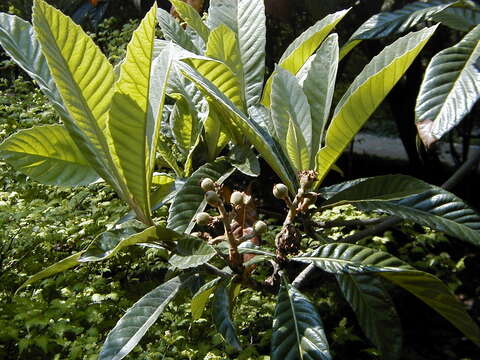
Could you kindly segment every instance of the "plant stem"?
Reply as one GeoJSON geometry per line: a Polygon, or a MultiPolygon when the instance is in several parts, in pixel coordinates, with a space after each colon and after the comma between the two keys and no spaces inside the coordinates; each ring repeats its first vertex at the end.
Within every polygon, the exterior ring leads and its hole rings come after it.
{"type": "Polygon", "coordinates": [[[229,259],[233,264],[238,266],[242,264],[242,258],[238,252],[237,243],[231,230],[230,221],[228,214],[222,202],[218,207],[217,207],[221,216],[224,227],[226,237],[229,243],[229,259]]]}
{"type": "Polygon", "coordinates": [[[213,265],[209,264],[210,263],[206,263],[201,266],[206,270],[206,271],[210,273],[226,279],[230,279],[232,276],[232,275],[226,272],[219,269],[213,265]]]}

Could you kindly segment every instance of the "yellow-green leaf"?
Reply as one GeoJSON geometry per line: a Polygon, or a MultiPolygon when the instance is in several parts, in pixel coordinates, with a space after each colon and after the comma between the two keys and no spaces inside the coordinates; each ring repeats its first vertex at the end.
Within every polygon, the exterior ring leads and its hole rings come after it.
{"type": "Polygon", "coordinates": [[[112,87],[114,79],[113,68],[106,58],[88,35],[69,18],[42,0],[35,0],[33,10],[33,26],[39,42],[61,97],[69,115],[65,124],[72,138],[98,173],[107,181],[123,196],[122,191],[114,175],[114,171],[105,135],[105,131],[112,94],[112,87]]]}
{"type": "Polygon", "coordinates": [[[430,27],[417,32],[411,33],[395,41],[392,45],[388,46],[368,64],[356,78],[337,105],[330,125],[327,130],[325,147],[321,149],[317,155],[317,170],[320,181],[325,177],[329,170],[370,116],[396,83],[400,79],[432,35],[437,27],[430,27]]]}
{"type": "Polygon", "coordinates": [[[154,5],[134,32],[131,41],[128,45],[126,57],[121,66],[119,79],[115,85],[115,91],[112,101],[108,125],[111,136],[110,146],[117,169],[128,189],[130,204],[142,221],[149,221],[150,215],[150,202],[149,193],[152,170],[151,165],[151,157],[154,150],[155,134],[158,120],[157,115],[151,111],[152,104],[150,102],[151,81],[153,69],[156,16],[156,5],[154,5]]]}
{"type": "Polygon", "coordinates": [[[244,85],[242,60],[240,54],[238,41],[235,33],[225,25],[221,25],[212,31],[209,36],[205,55],[208,57],[219,60],[229,67],[229,68],[237,78],[241,88],[242,101],[244,102],[244,85]]]}
{"type": "Polygon", "coordinates": [[[286,137],[286,151],[289,158],[292,164],[297,171],[301,170],[305,170],[309,169],[309,154],[305,140],[301,133],[297,127],[293,122],[292,119],[289,119],[287,132],[286,137]]]}
{"type": "Polygon", "coordinates": [[[179,0],[169,0],[175,8],[175,9],[183,20],[194,30],[196,31],[198,35],[202,38],[205,43],[207,43],[208,38],[210,30],[208,28],[203,22],[201,17],[197,11],[191,6],[187,3],[183,1],[179,0]]]}
{"type": "Polygon", "coordinates": [[[65,186],[86,185],[99,180],[97,173],[93,170],[64,127],[60,125],[48,125],[22,130],[6,139],[0,146],[0,156],[4,159],[16,169],[35,180],[44,184],[65,186]]]}
{"type": "MultiPolygon", "coordinates": [[[[347,9],[329,15],[319,21],[304,32],[295,40],[291,43],[282,56],[279,62],[279,66],[295,75],[300,70],[307,60],[317,49],[323,41],[336,25],[348,13],[349,9],[347,9]]],[[[270,97],[272,77],[270,77],[266,82],[262,98],[262,102],[266,107],[270,107],[270,97]]]]}

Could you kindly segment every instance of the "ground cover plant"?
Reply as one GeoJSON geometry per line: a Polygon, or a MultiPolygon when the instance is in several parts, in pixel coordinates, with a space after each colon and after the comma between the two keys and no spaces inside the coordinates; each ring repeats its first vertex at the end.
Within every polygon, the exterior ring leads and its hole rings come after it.
{"type": "Polygon", "coordinates": [[[385,213],[423,225],[478,246],[480,238],[478,214],[459,198],[443,189],[407,176],[397,175],[360,179],[321,188],[323,180],[334,164],[361,127],[399,79],[435,31],[436,25],[407,34],[388,46],[363,69],[330,114],[340,53],[336,34],[330,34],[349,10],[329,15],[305,31],[286,50],[273,74],[264,82],[265,16],[261,0],[212,1],[205,21],[192,7],[178,0],[171,0],[187,27],[181,26],[170,14],[153,6],[135,31],[124,58],[114,68],[86,34],[68,18],[42,0],[36,0],[33,9],[33,26],[12,15],[0,14],[1,43],[5,50],[37,83],[61,117],[63,123],[22,130],[6,139],[0,146],[1,157],[33,180],[50,185],[72,186],[107,183],[131,211],[94,239],[88,247],[30,277],[21,288],[79,265],[110,259],[124,248],[136,245],[159,250],[158,261],[171,269],[166,279],[132,306],[110,332],[100,352],[100,359],[121,359],[131,352],[171,301],[191,300],[192,317],[199,320],[210,298],[214,326],[235,352],[243,349],[231,315],[242,288],[276,297],[271,338],[270,359],[330,359],[331,355],[323,324],[314,302],[300,290],[315,268],[323,270],[339,283],[339,289],[356,314],[359,325],[384,358],[395,359],[401,357],[402,339],[399,317],[385,288],[387,282],[400,286],[430,306],[477,345],[480,341],[480,329],[446,285],[433,275],[417,269],[383,250],[328,237],[314,217],[339,205],[351,204],[364,211],[385,213]],[[273,195],[286,211],[272,239],[262,239],[268,225],[259,218],[255,195],[249,186],[230,191],[221,185],[235,173],[256,178],[260,170],[259,155],[282,181],[273,186],[273,195]],[[167,219],[158,216],[157,209],[170,202],[167,219]],[[156,39],[156,22],[160,25],[164,39],[156,39]]]}

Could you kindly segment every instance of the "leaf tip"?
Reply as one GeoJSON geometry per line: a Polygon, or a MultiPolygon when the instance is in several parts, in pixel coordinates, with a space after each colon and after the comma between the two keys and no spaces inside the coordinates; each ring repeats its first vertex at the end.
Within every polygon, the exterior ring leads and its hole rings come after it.
{"type": "Polygon", "coordinates": [[[431,145],[435,143],[438,139],[434,136],[432,132],[432,128],[434,123],[431,119],[426,119],[415,123],[417,124],[416,125],[418,133],[418,134],[423,143],[426,147],[427,149],[431,147],[431,145]]]}

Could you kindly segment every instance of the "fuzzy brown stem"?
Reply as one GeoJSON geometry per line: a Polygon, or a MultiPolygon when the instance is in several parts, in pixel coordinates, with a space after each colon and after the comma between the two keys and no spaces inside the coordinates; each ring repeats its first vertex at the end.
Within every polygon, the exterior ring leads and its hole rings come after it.
{"type": "Polygon", "coordinates": [[[222,202],[218,207],[219,212],[221,216],[224,227],[225,232],[225,236],[229,243],[229,259],[234,265],[239,266],[242,264],[242,259],[238,251],[237,245],[237,241],[235,239],[231,229],[229,216],[222,202]]]}

